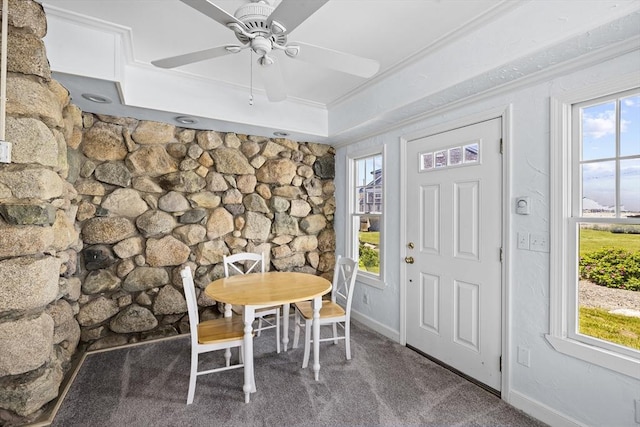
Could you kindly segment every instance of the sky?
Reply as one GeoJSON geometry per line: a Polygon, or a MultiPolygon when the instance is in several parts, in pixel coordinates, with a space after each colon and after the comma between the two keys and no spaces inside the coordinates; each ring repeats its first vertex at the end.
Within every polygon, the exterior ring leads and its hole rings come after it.
{"type": "Polygon", "coordinates": [[[620,99],[620,170],[620,200],[616,202],[616,134],[618,126],[616,124],[616,100],[582,108],[582,161],[590,161],[582,164],[583,197],[594,201],[603,206],[613,207],[617,204],[623,209],[632,212],[640,212],[640,95],[635,95],[620,99]]]}

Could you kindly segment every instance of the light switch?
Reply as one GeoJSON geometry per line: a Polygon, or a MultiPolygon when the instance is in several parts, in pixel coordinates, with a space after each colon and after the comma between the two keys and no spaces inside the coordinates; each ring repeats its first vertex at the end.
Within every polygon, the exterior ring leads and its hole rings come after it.
{"type": "Polygon", "coordinates": [[[516,213],[520,215],[526,215],[530,214],[530,198],[527,196],[523,196],[521,197],[517,197],[516,200],[516,213]]]}
{"type": "Polygon", "coordinates": [[[0,141],[0,162],[3,163],[11,163],[11,154],[12,146],[11,142],[4,141],[0,141]]]}

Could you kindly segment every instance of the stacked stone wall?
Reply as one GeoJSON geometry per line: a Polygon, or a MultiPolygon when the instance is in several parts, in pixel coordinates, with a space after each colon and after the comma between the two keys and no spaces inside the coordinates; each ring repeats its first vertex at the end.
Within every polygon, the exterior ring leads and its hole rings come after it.
{"type": "Polygon", "coordinates": [[[8,10],[7,109],[5,140],[13,143],[11,164],[0,164],[0,425],[19,424],[36,418],[44,405],[57,397],[59,387],[79,342],[80,329],[75,316],[79,311],[80,279],[75,277],[78,253],[83,248],[75,224],[77,192],[66,179],[68,173],[67,148],[82,137],[82,114],[76,107],[70,104],[68,92],[52,79],[42,39],[46,32],[46,20],[41,6],[35,2],[23,0],[10,0],[8,10]]]}
{"type": "Polygon", "coordinates": [[[69,178],[78,194],[77,220],[84,246],[81,256],[79,276],[82,283],[78,321],[81,327],[81,339],[95,349],[188,332],[188,317],[179,270],[188,264],[193,270],[204,318],[221,316],[217,302],[208,299],[200,290],[212,281],[223,276],[223,255],[244,252],[264,253],[268,270],[299,271],[331,277],[335,259],[334,210],[334,149],[327,145],[176,127],[169,124],[85,113],[83,117],[83,138],[77,149],[70,150],[69,178]]]}

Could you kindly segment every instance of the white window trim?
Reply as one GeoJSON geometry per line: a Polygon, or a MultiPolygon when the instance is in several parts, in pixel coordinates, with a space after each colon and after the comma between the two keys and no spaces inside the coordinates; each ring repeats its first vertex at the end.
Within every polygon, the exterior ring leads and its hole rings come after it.
{"type": "Polygon", "coordinates": [[[572,177],[572,148],[571,139],[572,105],[586,100],[620,92],[640,86],[640,73],[634,73],[629,75],[617,77],[598,85],[594,85],[584,89],[568,92],[556,97],[551,97],[550,110],[550,264],[550,330],[546,338],[553,348],[562,353],[609,369],[640,380],[640,359],[573,339],[569,336],[568,329],[569,322],[570,282],[574,280],[575,268],[570,260],[576,258],[572,256],[572,250],[566,243],[569,231],[571,214],[571,194],[568,194],[572,177]]]}
{"type": "Polygon", "coordinates": [[[386,230],[386,224],[385,220],[387,211],[385,190],[386,156],[386,145],[350,153],[346,158],[347,164],[346,169],[348,185],[346,194],[347,218],[345,222],[345,235],[348,239],[345,250],[348,255],[355,258],[357,251],[355,247],[359,225],[356,226],[354,218],[355,195],[353,189],[356,187],[354,166],[356,160],[367,157],[378,155],[382,155],[382,167],[383,171],[382,184],[382,211],[380,215],[382,225],[380,231],[380,247],[381,263],[380,272],[378,276],[361,271],[358,272],[357,281],[364,284],[377,288],[382,289],[386,287],[385,273],[386,269],[386,246],[385,242],[386,230]]]}

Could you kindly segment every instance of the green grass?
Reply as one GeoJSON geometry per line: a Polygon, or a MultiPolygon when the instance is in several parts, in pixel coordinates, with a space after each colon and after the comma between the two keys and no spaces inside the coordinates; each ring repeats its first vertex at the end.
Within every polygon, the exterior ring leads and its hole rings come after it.
{"type": "Polygon", "coordinates": [[[604,340],[632,348],[640,350],[640,318],[612,314],[603,309],[595,308],[580,307],[580,315],[579,319],[580,323],[579,333],[604,340]]]}
{"type": "Polygon", "coordinates": [[[380,232],[378,231],[372,231],[368,232],[359,232],[359,240],[364,243],[368,243],[377,246],[379,246],[380,242],[380,232]]]}
{"type": "Polygon", "coordinates": [[[640,234],[634,234],[612,233],[608,231],[589,229],[584,228],[580,230],[580,256],[583,256],[585,253],[592,252],[608,247],[622,248],[623,249],[634,252],[640,251],[640,234]]]}

